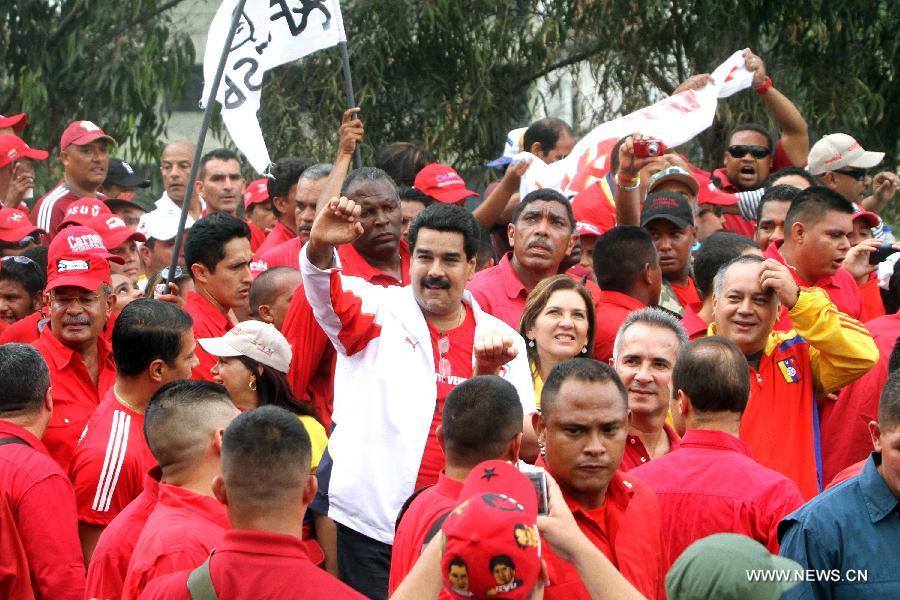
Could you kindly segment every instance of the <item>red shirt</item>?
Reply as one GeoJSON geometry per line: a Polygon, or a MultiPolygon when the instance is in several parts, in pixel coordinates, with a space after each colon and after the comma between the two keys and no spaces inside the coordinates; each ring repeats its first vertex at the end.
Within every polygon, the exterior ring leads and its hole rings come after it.
{"type": "MultiPolygon", "coordinates": [[[[563,495],[581,530],[596,547],[600,549],[629,582],[648,599],[665,598],[664,581],[668,561],[661,536],[659,508],[655,496],[647,485],[628,474],[617,471],[610,482],[602,510],[586,510],[563,489],[563,495]]],[[[545,542],[543,548],[549,582],[544,592],[544,600],[582,600],[590,597],[574,565],[558,557],[545,542]]]]}
{"type": "Polygon", "coordinates": [[[98,525],[108,525],[116,515],[142,492],[147,471],[156,466],[157,462],[148,447],[143,434],[144,413],[138,413],[120,403],[111,388],[90,419],[76,447],[69,471],[75,489],[79,521],[98,525]]]}
{"type": "MultiPolygon", "coordinates": [[[[299,253],[303,243],[301,239],[297,236],[276,246],[271,246],[256,253],[257,259],[265,263],[267,268],[270,269],[280,266],[286,266],[299,271],[299,253]]],[[[342,246],[337,249],[340,252],[342,246]]]]}
{"type": "Polygon", "coordinates": [[[679,285],[672,282],[668,282],[682,307],[686,307],[692,304],[697,304],[701,302],[701,299],[694,283],[690,276],[688,279],[688,283],[684,285],[679,285]]]}
{"type": "MultiPolygon", "coordinates": [[[[212,338],[221,337],[232,328],[233,324],[227,316],[221,313],[217,307],[206,298],[195,291],[187,293],[184,309],[193,319],[193,330],[195,339],[212,338]]],[[[212,381],[213,377],[211,371],[218,359],[204,351],[198,343],[196,349],[196,354],[199,360],[199,365],[192,370],[192,379],[212,381]]]]}
{"type": "MultiPolygon", "coordinates": [[[[839,268],[836,274],[819,280],[815,282],[808,282],[802,279],[793,267],[787,264],[779,250],[781,243],[771,243],[764,254],[764,258],[772,258],[788,267],[798,286],[805,287],[817,287],[822,288],[839,310],[855,319],[859,319],[862,311],[862,301],[860,291],[852,275],[843,268],[839,268]]],[[[774,328],[780,331],[788,331],[793,328],[788,313],[788,308],[782,305],[781,314],[774,328]]]]}
{"type": "Polygon", "coordinates": [[[10,422],[0,420],[0,439],[14,437],[25,441],[27,445],[15,443],[0,447],[0,567],[0,590],[5,598],[36,598],[81,600],[84,596],[84,564],[76,524],[75,500],[71,485],[62,470],[51,458],[42,442],[30,432],[10,422]],[[30,583],[24,572],[25,567],[30,574],[30,583]],[[34,596],[28,595],[29,588],[34,592],[34,596]]]}
{"type": "MultiPolygon", "coordinates": [[[[639,436],[631,434],[627,434],[625,449],[619,469],[622,471],[629,471],[635,468],[650,462],[652,460],[643,443],[639,436]]],[[[682,440],[672,426],[668,422],[663,422],[663,430],[669,440],[670,446],[669,453],[679,448],[682,440]]]]}
{"type": "Polygon", "coordinates": [[[456,508],[459,503],[458,499],[464,483],[450,478],[441,471],[436,485],[428,488],[415,498],[404,514],[396,531],[392,548],[390,575],[388,593],[392,594],[412,569],[427,542],[426,537],[431,533],[440,519],[456,508]]]}
{"type": "Polygon", "coordinates": [[[607,173],[603,178],[593,183],[575,196],[571,202],[576,221],[589,223],[595,225],[603,233],[615,227],[617,223],[616,216],[616,211],[611,173],[607,173]]]}
{"type": "Polygon", "coordinates": [[[253,223],[249,221],[245,221],[250,231],[250,240],[251,252],[255,254],[265,241],[266,240],[266,236],[265,232],[253,223]]]}
{"type": "Polygon", "coordinates": [[[885,310],[880,289],[878,285],[877,272],[872,272],[870,276],[869,280],[858,286],[861,298],[861,315],[859,320],[866,322],[885,314],[885,310]]]}
{"type": "MultiPolygon", "coordinates": [[[[70,191],[63,178],[49,191],[36,202],[31,213],[32,223],[48,233],[43,236],[48,244],[54,238],[58,225],[63,221],[67,209],[70,204],[84,196],[70,191]]],[[[97,193],[95,197],[101,201],[107,199],[103,194],[97,193]]]]}
{"type": "Polygon", "coordinates": [[[660,508],[663,538],[668,544],[668,555],[672,563],[693,542],[715,533],[736,533],[745,535],[763,544],[772,553],[778,553],[777,526],[781,519],[805,503],[795,483],[784,476],[755,462],[746,444],[736,437],[723,431],[703,430],[688,430],[678,450],[632,471],[655,492],[660,508]]]}
{"type": "Polygon", "coordinates": [[[868,422],[878,419],[877,414],[882,390],[888,378],[888,362],[895,343],[900,336],[900,313],[877,318],[865,323],[880,351],[879,360],[872,369],[840,391],[837,401],[824,401],[820,424],[820,433],[822,449],[822,481],[828,482],[835,478],[838,472],[852,464],[866,459],[873,450],[872,442],[868,429],[868,422]]]}
{"type": "Polygon", "coordinates": [[[434,358],[437,392],[435,409],[432,422],[430,426],[415,487],[417,489],[437,482],[439,473],[444,469],[445,458],[435,431],[441,423],[442,410],[447,396],[457,385],[473,376],[472,349],[474,345],[475,327],[474,313],[469,305],[465,304],[466,313],[460,325],[441,334],[431,323],[427,323],[430,335],[434,358]],[[441,338],[446,338],[450,346],[442,358],[440,351],[441,338]],[[441,363],[449,364],[449,370],[444,375],[441,363]]]}
{"type": "MultiPolygon", "coordinates": [[[[331,599],[356,599],[365,597],[314,564],[310,559],[306,545],[297,537],[259,531],[241,530],[229,530],[218,545],[210,561],[210,577],[219,598],[232,600],[269,598],[282,600],[331,599]]],[[[145,600],[192,599],[186,584],[191,571],[182,571],[165,577],[161,577],[150,583],[141,598],[145,600]]]]}
{"type": "MultiPolygon", "coordinates": [[[[754,238],[755,228],[755,221],[749,221],[745,219],[739,214],[725,214],[723,220],[723,230],[740,234],[750,238],[754,238]]],[[[718,180],[721,186],[720,189],[726,193],[735,194],[742,191],[731,183],[724,168],[719,168],[714,171],[711,177],[718,180]]],[[[702,197],[698,197],[698,202],[703,203],[702,197]]]]}
{"type": "Polygon", "coordinates": [[[48,366],[54,407],[51,418],[43,439],[44,444],[53,457],[66,472],[69,467],[76,444],[88,421],[102,398],[115,382],[116,373],[109,343],[102,334],[98,339],[98,379],[96,384],[91,378],[81,356],[58,340],[47,325],[42,331],[39,339],[32,344],[41,354],[48,366]]]}
{"type": "Polygon", "coordinates": [[[681,323],[690,340],[694,340],[706,336],[709,324],[700,317],[698,313],[702,307],[702,302],[688,304],[684,307],[685,311],[681,319],[681,323]]]}
{"type": "Polygon", "coordinates": [[[13,323],[8,325],[0,335],[0,344],[4,344],[14,342],[30,344],[40,338],[39,322],[46,319],[45,326],[49,328],[49,317],[44,316],[41,312],[34,312],[13,323]]]}
{"type": "Polygon", "coordinates": [[[196,568],[204,562],[212,549],[220,544],[225,533],[230,526],[224,506],[214,498],[202,495],[160,482],[157,503],[147,520],[134,549],[124,584],[122,600],[136,600],[148,582],[160,576],[183,570],[196,568]]]}
{"type": "MultiPolygon", "coordinates": [[[[301,283],[292,299],[282,327],[282,333],[294,348],[303,348],[304,352],[293,352],[288,380],[296,397],[312,403],[327,431],[331,431],[331,415],[333,408],[333,385],[336,354],[327,336],[316,320],[301,283]]],[[[371,265],[349,244],[339,246],[337,251],[344,274],[361,277],[371,283],[386,287],[392,285],[408,285],[410,257],[406,241],[400,241],[401,281],[371,265]]],[[[289,245],[295,245],[297,250],[294,254],[295,268],[299,269],[299,258],[300,238],[281,245],[274,250],[279,251],[289,245]]],[[[270,268],[280,265],[270,264],[270,268]]]]}
{"type": "Polygon", "coordinates": [[[838,473],[827,486],[826,490],[836,486],[850,479],[859,475],[863,470],[868,459],[867,458],[849,466],[838,473]]]}
{"type": "Polygon", "coordinates": [[[291,230],[280,222],[277,219],[273,228],[257,250],[254,250],[255,254],[261,255],[278,246],[293,239],[298,239],[296,232],[291,230]]]}
{"type": "Polygon", "coordinates": [[[631,312],[645,308],[644,304],[635,298],[619,292],[604,290],[596,307],[594,358],[602,362],[608,362],[612,357],[615,338],[622,324],[631,312]]]}
{"type": "Polygon", "coordinates": [[[117,515],[103,531],[93,552],[87,575],[86,598],[96,598],[100,600],[120,600],[128,566],[138,539],[157,501],[159,484],[159,469],[155,468],[152,472],[145,474],[143,482],[143,491],[117,515]]]}

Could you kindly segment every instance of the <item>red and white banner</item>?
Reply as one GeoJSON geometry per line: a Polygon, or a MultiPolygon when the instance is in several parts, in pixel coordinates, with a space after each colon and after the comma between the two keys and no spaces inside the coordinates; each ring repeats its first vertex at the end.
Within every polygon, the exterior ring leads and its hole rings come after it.
{"type": "Polygon", "coordinates": [[[523,177],[520,188],[521,196],[540,188],[554,188],[571,197],[585,189],[609,170],[609,154],[619,138],[636,132],[662,140],[670,148],[687,142],[710,126],[714,118],[718,99],[727,97],[751,86],[753,74],[744,67],[743,51],[737,51],[712,72],[712,81],[701,90],[689,90],[666,98],[652,105],[598,126],[579,141],[566,159],[548,165],[529,152],[521,152],[515,160],[530,158],[533,162],[523,177]]]}

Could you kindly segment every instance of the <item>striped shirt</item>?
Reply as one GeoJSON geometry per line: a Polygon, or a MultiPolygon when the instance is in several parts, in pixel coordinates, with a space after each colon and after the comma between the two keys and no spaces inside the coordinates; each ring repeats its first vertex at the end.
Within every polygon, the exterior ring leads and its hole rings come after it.
{"type": "Polygon", "coordinates": [[[157,464],[143,437],[143,415],[126,407],[117,400],[111,388],[90,419],[79,441],[70,467],[69,474],[75,488],[78,517],[81,522],[106,526],[127,504],[142,492],[144,474],[157,464]]]}
{"type": "MultiPolygon", "coordinates": [[[[31,214],[34,225],[46,231],[47,243],[53,238],[59,225],[65,217],[66,210],[71,203],[83,197],[70,189],[66,184],[65,179],[61,179],[55,186],[36,202],[31,214]]],[[[106,199],[104,195],[97,193],[96,197],[101,200],[106,199]]]]}

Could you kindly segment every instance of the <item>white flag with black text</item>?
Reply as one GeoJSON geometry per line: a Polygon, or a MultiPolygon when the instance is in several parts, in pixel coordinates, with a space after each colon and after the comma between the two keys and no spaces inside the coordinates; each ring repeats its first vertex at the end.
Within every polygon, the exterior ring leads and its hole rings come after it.
{"type": "MultiPolygon", "coordinates": [[[[270,69],[346,40],[340,8],[338,0],[247,0],[234,37],[229,48],[222,80],[215,97],[222,105],[222,118],[234,142],[247,158],[257,172],[262,173],[271,162],[257,118],[260,102],[263,74],[270,69]]],[[[201,108],[209,94],[237,4],[238,0],[223,0],[211,23],[204,56],[204,88],[201,100],[201,108]]]]}

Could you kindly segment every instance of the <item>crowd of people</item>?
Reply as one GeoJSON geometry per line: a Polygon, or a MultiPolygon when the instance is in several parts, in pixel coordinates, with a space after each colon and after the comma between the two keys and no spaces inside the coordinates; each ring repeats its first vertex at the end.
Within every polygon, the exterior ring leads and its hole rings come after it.
{"type": "MultiPolygon", "coordinates": [[[[50,154],[27,145],[27,115],[0,117],[0,597],[17,599],[258,598],[898,598],[900,585],[900,247],[879,215],[895,199],[900,176],[877,169],[885,154],[866,150],[848,133],[826,133],[811,146],[806,120],[766,73],[764,61],[748,50],[744,59],[761,102],[777,127],[742,123],[729,132],[721,167],[706,173],[673,148],[647,158],[634,148],[649,141],[637,131],[613,147],[608,174],[572,198],[546,187],[519,194],[529,152],[547,163],[564,159],[577,141],[571,126],[551,116],[533,121],[492,166],[498,178],[478,196],[456,170],[413,142],[394,142],[377,150],[373,166],[350,167],[366,130],[356,107],[343,113],[334,158],[280,158],[266,177],[246,183],[241,156],[222,147],[201,155],[194,189],[187,188],[197,148],[183,139],[166,143],[158,162],[164,190],[154,203],[143,196],[152,184],[114,154],[117,142],[91,120],[72,121],[58,140],[62,177],[51,189],[35,195],[34,164],[50,154]]],[[[702,88],[710,76],[697,74],[677,90],[702,88]]]]}

